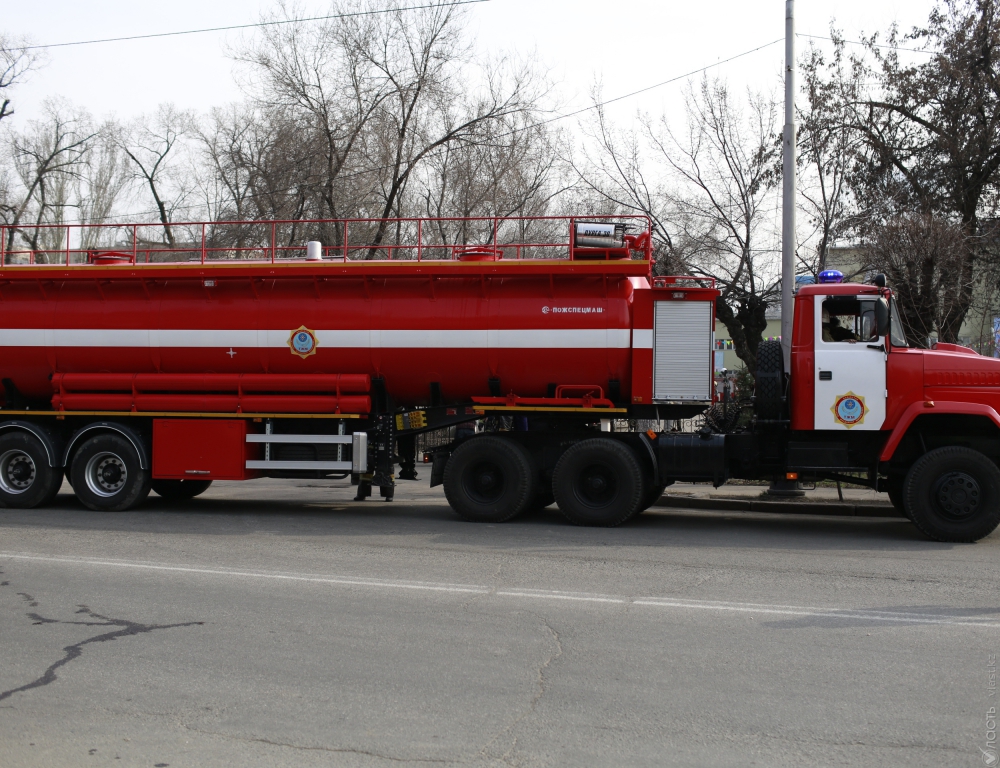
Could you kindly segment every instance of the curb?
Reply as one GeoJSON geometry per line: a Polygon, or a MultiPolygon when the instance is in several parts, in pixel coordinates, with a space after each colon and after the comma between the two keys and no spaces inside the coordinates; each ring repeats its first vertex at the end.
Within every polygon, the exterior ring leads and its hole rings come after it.
{"type": "Polygon", "coordinates": [[[666,495],[655,502],[654,506],[674,508],[745,512],[756,512],[786,514],[861,517],[896,517],[905,518],[890,504],[863,504],[750,500],[697,498],[666,495]]]}

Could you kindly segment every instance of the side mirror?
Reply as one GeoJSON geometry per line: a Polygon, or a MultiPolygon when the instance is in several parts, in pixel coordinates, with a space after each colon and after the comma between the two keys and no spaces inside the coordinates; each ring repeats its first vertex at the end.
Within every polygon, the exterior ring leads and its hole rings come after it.
{"type": "Polygon", "coordinates": [[[880,337],[884,337],[888,335],[890,326],[889,309],[889,303],[883,298],[879,298],[875,304],[875,313],[876,335],[880,337]]]}
{"type": "Polygon", "coordinates": [[[874,276],[874,285],[880,289],[886,287],[886,278],[884,274],[879,273],[874,276]]]}

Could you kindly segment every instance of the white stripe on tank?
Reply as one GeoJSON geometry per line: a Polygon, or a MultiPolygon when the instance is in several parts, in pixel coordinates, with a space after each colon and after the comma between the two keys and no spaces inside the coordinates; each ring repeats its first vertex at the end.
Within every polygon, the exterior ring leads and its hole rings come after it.
{"type": "MultiPolygon", "coordinates": [[[[629,328],[543,329],[374,329],[352,330],[318,329],[314,331],[320,348],[416,348],[473,349],[486,348],[531,349],[627,349],[632,346],[629,328]]],[[[292,329],[88,329],[74,328],[28,329],[0,328],[0,347],[50,347],[73,348],[111,347],[124,348],[287,348],[292,329]]]]}

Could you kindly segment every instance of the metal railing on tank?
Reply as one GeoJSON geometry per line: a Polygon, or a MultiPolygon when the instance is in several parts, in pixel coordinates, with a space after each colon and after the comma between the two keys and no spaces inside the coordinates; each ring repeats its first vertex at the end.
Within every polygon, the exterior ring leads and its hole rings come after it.
{"type": "Polygon", "coordinates": [[[650,220],[644,216],[536,216],[528,217],[480,217],[238,221],[155,223],[0,226],[0,266],[144,265],[198,263],[207,265],[241,263],[400,261],[486,261],[627,258],[652,259],[650,220]]]}

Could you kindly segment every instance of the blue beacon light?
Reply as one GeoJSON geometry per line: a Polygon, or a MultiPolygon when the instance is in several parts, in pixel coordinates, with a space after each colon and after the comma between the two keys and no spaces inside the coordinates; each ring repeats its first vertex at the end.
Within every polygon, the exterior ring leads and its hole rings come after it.
{"type": "Polygon", "coordinates": [[[824,270],[819,273],[818,278],[818,282],[822,284],[837,283],[842,283],[844,278],[843,273],[838,270],[824,270]]]}

